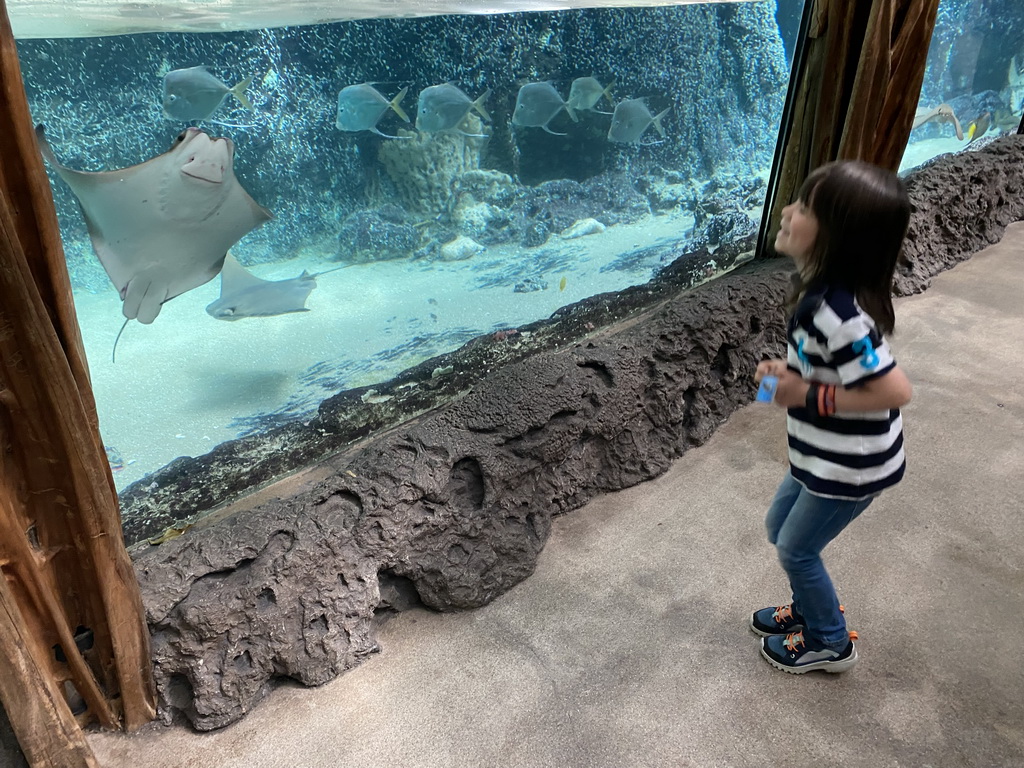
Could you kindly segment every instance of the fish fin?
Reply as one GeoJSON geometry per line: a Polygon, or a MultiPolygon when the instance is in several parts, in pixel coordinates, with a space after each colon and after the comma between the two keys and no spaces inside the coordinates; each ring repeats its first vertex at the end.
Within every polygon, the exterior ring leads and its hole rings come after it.
{"type": "Polygon", "coordinates": [[[963,141],[964,139],[964,134],[961,125],[956,116],[956,115],[951,113],[950,116],[953,122],[956,135],[958,140],[963,141]]]}
{"type": "Polygon", "coordinates": [[[578,117],[574,109],[567,102],[564,107],[569,116],[574,122],[578,122],[578,117]]]}
{"type": "Polygon", "coordinates": [[[367,129],[370,131],[385,138],[392,139],[408,139],[413,137],[405,136],[397,136],[386,134],[382,132],[374,126],[367,129]]]}
{"type": "Polygon", "coordinates": [[[652,122],[657,131],[662,138],[667,137],[661,125],[661,119],[671,110],[671,106],[670,106],[653,118],[652,122]]]}
{"type": "Polygon", "coordinates": [[[40,123],[36,125],[35,130],[36,137],[42,156],[54,166],[59,168],[60,164],[56,158],[48,141],[45,136],[45,125],[40,123]]]}
{"type": "MultiPolygon", "coordinates": [[[[614,100],[611,94],[611,92],[616,83],[613,81],[602,91],[602,96],[604,96],[613,107],[615,104],[614,100]]],[[[610,113],[602,113],[603,114],[612,114],[610,113]]]]}
{"type": "Polygon", "coordinates": [[[561,133],[553,131],[546,125],[540,127],[542,127],[544,131],[548,132],[550,134],[557,136],[565,136],[569,134],[565,133],[561,133]]]}
{"type": "Polygon", "coordinates": [[[930,110],[919,111],[915,116],[912,127],[915,129],[920,126],[936,117],[939,113],[939,109],[937,107],[930,110]]]}
{"type": "Polygon", "coordinates": [[[230,89],[230,93],[247,109],[252,110],[253,106],[245,94],[245,91],[251,84],[255,76],[251,75],[230,89]]]}
{"type": "Polygon", "coordinates": [[[977,122],[972,122],[969,126],[966,135],[969,144],[974,139],[975,133],[977,129],[977,122]]]}
{"type": "Polygon", "coordinates": [[[225,256],[221,270],[221,299],[243,290],[266,284],[275,281],[268,281],[258,277],[250,272],[239,262],[235,256],[228,251],[225,256]]]}
{"type": "Polygon", "coordinates": [[[406,94],[408,90],[408,86],[405,86],[389,103],[389,107],[393,110],[407,123],[412,122],[407,114],[399,105],[406,94]]]}
{"type": "Polygon", "coordinates": [[[491,89],[488,89],[472,103],[471,108],[476,110],[485,120],[490,121],[492,120],[487,110],[484,108],[483,103],[491,93],[491,89]]]}
{"type": "Polygon", "coordinates": [[[612,115],[615,113],[613,112],[609,112],[593,109],[592,111],[598,114],[607,115],[612,115]]]}

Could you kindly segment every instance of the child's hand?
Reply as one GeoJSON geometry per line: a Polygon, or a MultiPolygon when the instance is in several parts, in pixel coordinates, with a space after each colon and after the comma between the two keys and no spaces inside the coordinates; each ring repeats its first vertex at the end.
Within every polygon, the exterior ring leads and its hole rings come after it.
{"type": "Polygon", "coordinates": [[[800,375],[786,368],[782,373],[775,374],[778,378],[774,402],[778,406],[787,408],[805,405],[809,385],[800,375]]]}
{"type": "Polygon", "coordinates": [[[770,375],[781,378],[788,369],[786,361],[780,359],[762,360],[758,365],[755,374],[755,381],[759,383],[765,375],[770,375]]]}
{"type": "Polygon", "coordinates": [[[760,362],[755,373],[755,381],[760,382],[764,376],[770,375],[776,377],[778,381],[773,401],[778,406],[787,408],[800,406],[805,403],[808,385],[800,375],[789,369],[786,360],[773,359],[760,362]]]}

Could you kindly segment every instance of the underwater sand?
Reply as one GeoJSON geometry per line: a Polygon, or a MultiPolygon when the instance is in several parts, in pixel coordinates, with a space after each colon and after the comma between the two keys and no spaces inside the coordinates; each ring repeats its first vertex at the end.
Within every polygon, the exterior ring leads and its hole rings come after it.
{"type": "MultiPolygon", "coordinates": [[[[605,232],[566,241],[553,235],[544,246],[526,250],[517,245],[493,246],[470,260],[458,262],[397,261],[368,263],[321,276],[307,303],[308,312],[227,322],[209,317],[204,308],[219,296],[219,278],[168,302],[151,326],[130,322],[118,344],[116,365],[111,362],[111,349],[123,319],[117,292],[76,295],[76,306],[89,361],[104,443],[122,457],[123,467],[113,472],[119,490],[178,457],[203,455],[220,443],[268,426],[276,413],[286,418],[313,413],[320,401],[341,390],[382,382],[429,357],[452,350],[479,335],[545,318],[561,307],[602,292],[613,291],[648,281],[693,227],[692,215],[675,212],[606,228],[605,232]],[[528,279],[547,288],[519,294],[512,288],[528,279]]],[[[251,272],[264,279],[285,279],[338,266],[307,251],[291,261],[253,267],[251,272]]],[[[245,239],[231,250],[245,262],[245,239]]]]}
{"type": "Polygon", "coordinates": [[[906,147],[899,169],[900,173],[912,169],[941,154],[954,153],[964,149],[967,145],[967,140],[959,141],[954,134],[948,137],[932,138],[910,144],[906,147]]]}

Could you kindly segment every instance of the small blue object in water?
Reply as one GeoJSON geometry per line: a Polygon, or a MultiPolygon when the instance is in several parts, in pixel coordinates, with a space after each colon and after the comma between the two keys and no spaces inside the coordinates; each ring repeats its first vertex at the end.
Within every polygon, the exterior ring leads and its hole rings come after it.
{"type": "Polygon", "coordinates": [[[774,399],[778,382],[778,377],[766,374],[761,381],[756,396],[756,401],[761,402],[766,402],[771,403],[774,399]]]}

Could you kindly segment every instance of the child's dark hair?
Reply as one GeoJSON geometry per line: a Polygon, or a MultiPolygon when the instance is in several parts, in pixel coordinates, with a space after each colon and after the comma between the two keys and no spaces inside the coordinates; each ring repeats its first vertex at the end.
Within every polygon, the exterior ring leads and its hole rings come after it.
{"type": "Polygon", "coordinates": [[[909,222],[911,206],[905,186],[895,173],[861,161],[839,161],[822,166],[811,173],[801,187],[798,197],[814,214],[819,227],[816,239],[796,289],[795,299],[813,284],[843,287],[853,293],[862,309],[872,317],[881,333],[888,335],[893,332],[895,319],[891,298],[892,279],[909,222]]]}

